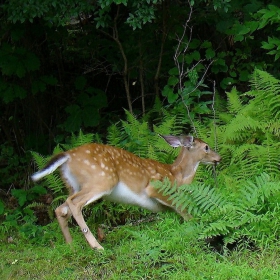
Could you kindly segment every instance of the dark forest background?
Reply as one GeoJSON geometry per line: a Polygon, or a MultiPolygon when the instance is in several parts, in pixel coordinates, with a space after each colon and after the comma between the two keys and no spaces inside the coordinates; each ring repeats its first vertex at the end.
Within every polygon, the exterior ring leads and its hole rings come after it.
{"type": "MultiPolygon", "coordinates": [[[[279,1],[237,0],[191,0],[187,1],[157,0],[143,0],[139,1],[119,0],[78,1],[70,0],[12,0],[0,2],[0,169],[0,213],[5,213],[4,209],[15,208],[31,201],[41,193],[40,189],[27,193],[33,187],[28,176],[37,169],[33,162],[31,151],[35,151],[43,155],[50,155],[58,143],[71,143],[73,135],[92,133],[96,141],[108,142],[108,127],[111,131],[111,143],[113,143],[112,131],[120,130],[120,123],[129,115],[146,122],[150,130],[164,119],[179,116],[185,133],[196,133],[195,122],[212,121],[216,111],[226,107],[229,92],[236,88],[236,99],[242,99],[240,109],[249,103],[253,97],[245,94],[250,88],[250,80],[255,70],[265,71],[279,79],[280,35],[279,31],[280,13],[279,1]]],[[[258,143],[263,140],[259,125],[247,143],[258,143]]],[[[273,141],[279,140],[279,127],[275,125],[273,141]]],[[[232,117],[240,112],[232,110],[232,117]]],[[[231,164],[229,159],[225,164],[231,164]]]]}

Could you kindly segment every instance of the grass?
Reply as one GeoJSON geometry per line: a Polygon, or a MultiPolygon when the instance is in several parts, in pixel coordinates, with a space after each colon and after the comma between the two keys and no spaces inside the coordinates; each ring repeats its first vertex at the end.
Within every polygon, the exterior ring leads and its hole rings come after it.
{"type": "Polygon", "coordinates": [[[245,279],[280,279],[280,259],[279,250],[276,243],[273,248],[260,250],[236,249],[230,252],[228,251],[222,255],[207,246],[204,242],[198,241],[193,238],[191,225],[185,222],[183,223],[175,213],[166,213],[158,215],[159,219],[153,222],[145,223],[136,226],[128,225],[118,227],[106,233],[106,239],[102,244],[105,250],[101,252],[90,249],[81,233],[76,228],[72,229],[74,241],[70,246],[65,244],[57,224],[53,222],[50,226],[55,232],[56,238],[45,244],[33,244],[31,241],[15,235],[12,243],[7,243],[7,237],[1,236],[0,280],[11,279],[96,279],[172,279],[176,280],[199,279],[236,279],[240,280],[245,279]]]}

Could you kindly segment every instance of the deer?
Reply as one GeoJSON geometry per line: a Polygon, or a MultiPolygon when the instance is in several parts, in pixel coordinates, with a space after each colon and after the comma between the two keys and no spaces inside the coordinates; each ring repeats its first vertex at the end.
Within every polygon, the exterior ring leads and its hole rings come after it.
{"type": "Polygon", "coordinates": [[[68,226],[68,222],[71,216],[75,219],[91,248],[96,249],[104,249],[98,242],[88,227],[84,219],[82,212],[82,208],[102,198],[109,201],[139,206],[154,212],[162,211],[169,209],[177,212],[187,221],[190,217],[186,211],[181,211],[177,209],[172,205],[172,199],[164,195],[154,188],[152,182],[156,180],[162,181],[166,178],[172,183],[179,187],[184,184],[189,184],[193,181],[197,169],[200,163],[217,165],[221,160],[220,155],[211,149],[208,144],[199,139],[189,135],[176,136],[170,135],[160,135],[169,145],[175,148],[181,148],[178,156],[172,164],[166,164],[147,158],[141,158],[132,153],[122,149],[108,145],[95,143],[86,144],[58,154],[53,156],[44,168],[32,175],[31,179],[35,182],[52,173],[58,168],[60,169],[61,177],[69,191],[69,195],[65,202],[54,210],[66,243],[72,243],[72,238],[68,226]]]}

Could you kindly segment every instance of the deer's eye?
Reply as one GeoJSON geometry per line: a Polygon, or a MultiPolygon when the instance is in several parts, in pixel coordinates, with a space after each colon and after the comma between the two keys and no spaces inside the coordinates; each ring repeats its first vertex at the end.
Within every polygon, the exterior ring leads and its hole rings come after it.
{"type": "Polygon", "coordinates": [[[207,144],[205,147],[205,151],[208,152],[209,152],[209,146],[207,144]]]}

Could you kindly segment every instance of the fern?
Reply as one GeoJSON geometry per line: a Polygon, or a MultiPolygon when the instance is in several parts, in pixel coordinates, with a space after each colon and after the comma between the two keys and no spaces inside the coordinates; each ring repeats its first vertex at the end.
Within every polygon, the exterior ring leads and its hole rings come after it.
{"type": "Polygon", "coordinates": [[[189,214],[194,215],[200,214],[206,211],[210,211],[216,208],[220,208],[224,206],[224,202],[225,200],[221,194],[215,192],[215,190],[209,186],[205,186],[205,184],[200,183],[196,182],[189,185],[183,185],[179,187],[175,184],[171,186],[171,183],[166,179],[162,182],[153,182],[154,187],[158,189],[164,196],[168,196],[170,201],[172,201],[172,205],[181,210],[187,209],[189,214]]]}
{"type": "Polygon", "coordinates": [[[46,206],[44,203],[40,202],[33,202],[29,204],[24,208],[28,209],[33,208],[41,208],[42,209],[43,207],[43,210],[46,206]]]}
{"type": "Polygon", "coordinates": [[[242,101],[241,101],[238,93],[236,89],[237,88],[233,88],[231,92],[227,94],[228,100],[228,109],[229,113],[234,114],[236,114],[240,112],[243,107],[242,101]]]}
{"type": "MultiPolygon", "coordinates": [[[[80,130],[78,134],[79,135],[72,134],[70,139],[68,143],[67,144],[63,144],[61,145],[65,151],[82,145],[88,143],[93,142],[94,137],[96,142],[96,140],[99,140],[98,136],[90,133],[86,134],[85,134],[80,130]]],[[[60,152],[59,145],[58,145],[55,151],[60,152]]]]}
{"type": "MultiPolygon", "coordinates": [[[[216,126],[216,138],[220,153],[223,159],[220,171],[221,176],[227,176],[227,174],[235,178],[236,183],[241,180],[245,180],[263,172],[269,173],[273,176],[280,177],[280,172],[279,167],[280,163],[279,152],[279,146],[280,124],[279,120],[280,98],[279,92],[280,88],[279,81],[266,72],[255,70],[252,76],[251,83],[252,89],[241,95],[234,88],[228,95],[229,100],[228,105],[229,111],[217,115],[223,119],[218,128],[216,126]],[[249,95],[250,99],[246,104],[242,98],[249,95]]],[[[205,132],[205,127],[201,125],[196,129],[201,131],[199,136],[203,139],[207,139],[202,136],[209,136],[209,133],[205,132]]]]}
{"type": "Polygon", "coordinates": [[[254,135],[254,131],[255,132],[259,130],[262,130],[263,126],[263,124],[258,120],[253,119],[252,117],[241,114],[239,115],[238,115],[226,126],[224,138],[227,141],[236,141],[240,143],[246,141],[246,142],[251,140],[254,135]]]}
{"type": "Polygon", "coordinates": [[[252,91],[252,95],[255,95],[256,97],[255,101],[257,105],[262,106],[262,104],[270,108],[271,115],[275,117],[276,118],[274,119],[279,118],[280,110],[280,98],[279,94],[280,90],[280,84],[279,80],[275,78],[267,72],[256,69],[252,75],[251,84],[254,89],[257,89],[254,91],[252,91]],[[259,92],[263,92],[264,94],[259,95],[259,92]]]}
{"type": "Polygon", "coordinates": [[[199,234],[199,238],[203,239],[219,235],[223,235],[226,242],[232,243],[245,236],[250,239],[260,243],[265,237],[270,235],[272,231],[263,231],[261,234],[261,228],[264,228],[268,222],[269,211],[279,204],[274,198],[280,196],[280,182],[272,180],[268,174],[264,173],[252,180],[247,180],[242,187],[234,194],[229,193],[223,189],[218,190],[201,183],[193,183],[190,185],[185,185],[178,188],[176,185],[172,185],[166,180],[163,182],[154,182],[154,187],[172,200],[172,205],[181,210],[187,209],[188,213],[193,215],[195,219],[200,221],[201,229],[199,234]],[[253,230],[257,224],[259,229],[257,233],[253,230]],[[260,227],[261,223],[264,226],[260,227]],[[272,204],[267,203],[268,201],[272,204]]]}
{"type": "Polygon", "coordinates": [[[154,132],[150,131],[148,122],[143,120],[137,120],[135,116],[126,111],[127,120],[123,121],[111,126],[108,131],[108,137],[107,135],[108,144],[123,148],[130,151],[139,156],[145,158],[149,158],[164,162],[171,162],[175,158],[178,153],[178,151],[169,146],[163,139],[156,134],[173,134],[177,135],[181,134],[183,128],[181,124],[182,119],[182,115],[174,116],[167,115],[162,118],[161,123],[153,125],[154,132]]]}
{"type": "MultiPolygon", "coordinates": [[[[280,91],[279,80],[262,71],[254,70],[251,81],[251,90],[241,94],[234,88],[228,95],[228,103],[216,115],[216,120],[198,120],[194,122],[196,136],[207,142],[220,153],[222,160],[217,172],[213,172],[212,166],[199,166],[195,179],[192,184],[178,187],[165,180],[161,182],[153,182],[154,186],[171,200],[175,209],[186,210],[195,217],[196,228],[199,228],[198,238],[213,237],[217,235],[223,235],[226,243],[235,242],[244,237],[257,243],[263,245],[265,240],[274,241],[279,232],[280,224],[280,204],[280,188],[279,184],[280,174],[279,140],[280,136],[280,91]],[[217,173],[217,179],[213,177],[217,173]]],[[[173,134],[177,135],[190,133],[184,132],[184,126],[187,122],[184,112],[175,115],[172,110],[159,105],[158,100],[153,109],[141,120],[126,111],[126,119],[110,126],[108,130],[107,140],[108,144],[129,150],[141,157],[154,159],[162,162],[171,163],[178,154],[178,149],[174,149],[156,134],[173,134]],[[153,118],[156,112],[157,117],[153,118]]],[[[97,141],[99,137],[80,133],[77,137],[74,136],[67,145],[60,145],[56,147],[56,152],[83,144],[85,142],[97,141]]],[[[48,186],[56,193],[55,204],[61,199],[63,186],[57,174],[46,177],[48,186]]],[[[127,207],[102,204],[107,210],[123,213],[127,207]]],[[[48,158],[43,157],[34,153],[33,155],[39,167],[43,167],[48,158]]],[[[103,216],[105,211],[96,206],[93,210],[94,216],[103,216]]]]}

